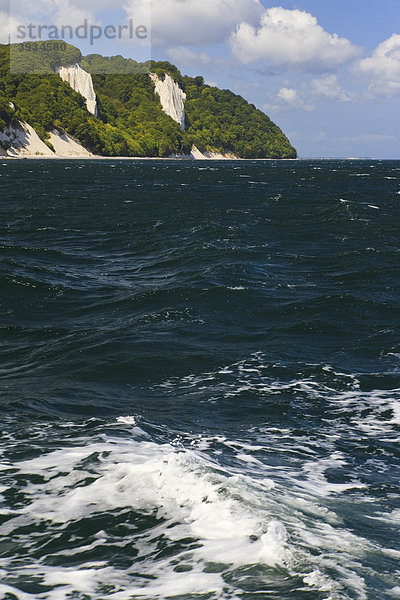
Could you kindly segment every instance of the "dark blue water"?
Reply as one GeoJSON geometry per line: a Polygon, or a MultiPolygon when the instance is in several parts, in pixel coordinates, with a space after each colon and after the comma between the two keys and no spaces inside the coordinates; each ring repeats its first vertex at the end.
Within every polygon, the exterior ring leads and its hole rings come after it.
{"type": "Polygon", "coordinates": [[[183,600],[389,600],[400,596],[400,368],[400,162],[320,161],[11,161],[0,162],[0,298],[1,302],[0,343],[0,597],[9,600],[150,600],[172,598],[183,600]]]}

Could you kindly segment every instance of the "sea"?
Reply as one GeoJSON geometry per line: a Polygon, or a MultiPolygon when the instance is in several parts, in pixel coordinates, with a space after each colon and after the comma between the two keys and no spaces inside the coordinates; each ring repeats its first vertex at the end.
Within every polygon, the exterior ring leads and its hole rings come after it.
{"type": "Polygon", "coordinates": [[[317,160],[279,161],[87,160],[0,160],[0,599],[8,600],[395,600],[400,592],[400,161],[317,160]]]}

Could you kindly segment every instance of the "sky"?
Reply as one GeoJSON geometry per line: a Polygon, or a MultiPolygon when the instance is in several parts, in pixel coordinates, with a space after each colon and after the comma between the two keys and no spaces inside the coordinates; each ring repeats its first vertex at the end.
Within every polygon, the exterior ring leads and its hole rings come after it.
{"type": "Polygon", "coordinates": [[[33,22],[77,26],[85,20],[101,28],[124,23],[131,19],[135,26],[144,24],[151,33],[151,41],[125,36],[115,40],[106,39],[103,35],[91,45],[89,38],[72,41],[85,53],[117,54],[141,60],[151,57],[156,60],[170,60],[186,75],[203,75],[207,83],[230,89],[261,109],[285,132],[301,157],[349,157],[400,158],[400,122],[399,118],[400,84],[400,0],[394,0],[284,0],[137,0],[59,0],[0,0],[0,41],[5,42],[11,30],[12,41],[16,41],[16,26],[33,22]]]}

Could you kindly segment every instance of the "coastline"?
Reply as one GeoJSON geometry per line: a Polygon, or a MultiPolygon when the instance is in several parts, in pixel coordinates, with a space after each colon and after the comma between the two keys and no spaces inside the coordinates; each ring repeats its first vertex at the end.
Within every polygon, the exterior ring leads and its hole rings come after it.
{"type": "Polygon", "coordinates": [[[147,161],[180,161],[195,162],[223,161],[233,162],[237,161],[244,162],[284,162],[288,161],[292,162],[309,161],[347,161],[368,162],[391,161],[400,161],[400,158],[359,158],[337,157],[320,157],[275,158],[254,158],[250,159],[235,157],[236,158],[220,157],[208,157],[196,158],[189,156],[151,157],[127,157],[115,156],[85,155],[66,156],[56,155],[29,155],[9,156],[0,154],[0,160],[14,161],[27,160],[60,160],[77,161],[81,160],[86,161],[147,161]]]}
{"type": "MultiPolygon", "coordinates": [[[[46,155],[40,156],[24,155],[26,156],[0,156],[0,160],[47,160],[53,161],[54,160],[70,160],[75,161],[79,160],[90,161],[107,161],[111,160],[128,161],[178,161],[195,162],[193,163],[202,162],[216,161],[233,162],[237,161],[244,162],[252,162],[256,161],[260,162],[269,161],[277,161],[279,162],[288,161],[309,160],[307,159],[295,159],[261,158],[253,159],[218,157],[206,157],[200,158],[176,156],[166,157],[128,157],[112,156],[112,157],[93,155],[89,156],[59,156],[61,155],[50,156],[46,155]]],[[[313,159],[316,160],[325,160],[323,159],[313,159]]],[[[331,159],[334,160],[342,160],[340,159],[331,159]]]]}

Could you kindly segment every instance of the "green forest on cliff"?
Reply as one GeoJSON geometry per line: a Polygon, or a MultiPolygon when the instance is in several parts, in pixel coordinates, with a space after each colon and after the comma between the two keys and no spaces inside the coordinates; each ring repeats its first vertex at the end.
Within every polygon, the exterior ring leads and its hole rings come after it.
{"type": "Polygon", "coordinates": [[[54,129],[63,130],[78,140],[95,154],[110,156],[166,157],[175,154],[188,154],[194,144],[200,151],[230,152],[241,158],[295,158],[297,153],[280,129],[263,113],[241,97],[229,91],[207,85],[201,76],[194,78],[182,75],[175,66],[167,62],[155,62],[139,63],[121,56],[109,57],[94,55],[83,57],[78,49],[67,44],[63,50],[49,42],[45,49],[27,53],[19,46],[11,46],[14,69],[10,70],[10,46],[0,45],[0,132],[14,119],[28,122],[47,144],[48,132],[54,129]],[[178,123],[163,112],[159,98],[154,92],[154,85],[149,76],[149,72],[156,72],[162,79],[168,72],[186,93],[186,128],[183,132],[178,123]],[[98,103],[98,118],[87,112],[85,99],[52,71],[59,66],[68,66],[78,61],[86,71],[91,72],[98,103]]]}

